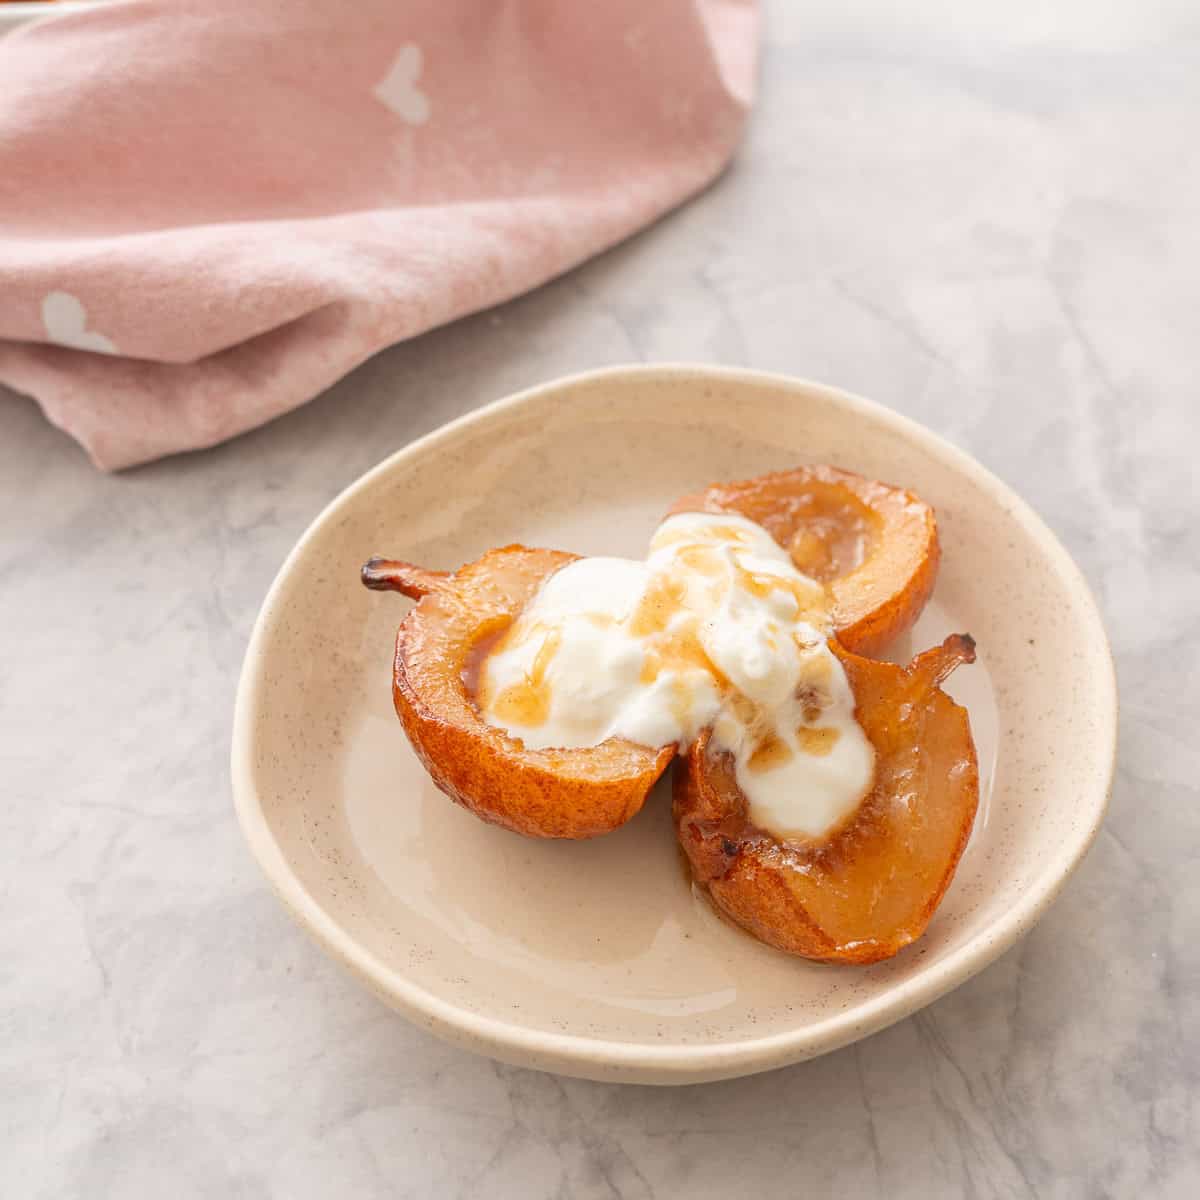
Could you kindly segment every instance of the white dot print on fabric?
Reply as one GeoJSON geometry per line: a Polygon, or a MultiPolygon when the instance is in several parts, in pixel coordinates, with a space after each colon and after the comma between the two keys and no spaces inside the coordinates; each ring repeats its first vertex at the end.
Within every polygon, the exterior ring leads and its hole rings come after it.
{"type": "Polygon", "coordinates": [[[48,294],[42,302],[41,315],[46,334],[51,341],[59,345],[100,353],[114,355],[119,352],[112,340],[93,329],[89,329],[87,310],[78,298],[68,293],[56,291],[48,294]]]}
{"type": "Polygon", "coordinates": [[[400,48],[388,72],[373,89],[374,96],[399,118],[412,125],[423,125],[428,121],[431,110],[429,98],[418,85],[423,66],[423,57],[420,47],[410,43],[400,48]]]}

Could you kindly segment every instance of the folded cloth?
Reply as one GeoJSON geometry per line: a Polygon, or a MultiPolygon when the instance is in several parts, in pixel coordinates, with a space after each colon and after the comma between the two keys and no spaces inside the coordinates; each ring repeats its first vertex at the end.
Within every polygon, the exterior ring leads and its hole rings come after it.
{"type": "Polygon", "coordinates": [[[225,439],[300,405],[379,348],[537,285],[643,226],[712,180],[731,156],[752,97],[758,20],[754,0],[606,0],[600,3],[513,0],[137,0],[47,20],[0,40],[0,379],[37,399],[48,418],[80,441],[100,468],[114,469],[225,439]]]}

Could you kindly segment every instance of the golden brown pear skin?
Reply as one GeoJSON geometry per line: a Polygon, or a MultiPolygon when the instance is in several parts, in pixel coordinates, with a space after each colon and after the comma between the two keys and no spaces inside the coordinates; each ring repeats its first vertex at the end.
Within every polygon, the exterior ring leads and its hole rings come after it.
{"type": "Polygon", "coordinates": [[[913,625],[933,591],[940,555],[934,510],[913,493],[830,466],[812,465],[764,475],[751,480],[716,484],[676,502],[670,512],[737,513],[763,526],[789,552],[797,569],[825,583],[831,593],[833,626],[842,645],[859,654],[874,655],[913,625]]]}
{"type": "Polygon", "coordinates": [[[649,748],[616,738],[591,748],[527,750],[522,743],[484,721],[474,702],[472,676],[487,645],[513,621],[547,576],[578,557],[568,553],[514,545],[491,551],[453,573],[428,571],[404,562],[375,558],[362,567],[363,584],[376,590],[394,590],[419,601],[402,621],[397,634],[393,676],[393,704],[415,751],[439,789],[482,819],[531,837],[581,839],[613,831],[640,810],[648,792],[675,755],[675,747],[649,748]]]}
{"type": "Polygon", "coordinates": [[[760,940],[792,954],[828,962],[869,964],[892,956],[922,934],[951,881],[972,829],[979,793],[977,758],[966,712],[938,686],[957,665],[974,661],[974,642],[968,635],[955,635],[915,658],[908,668],[862,658],[830,643],[845,669],[856,700],[856,717],[877,754],[873,787],[845,822],[825,837],[806,842],[781,840],[752,824],[728,754],[715,753],[703,734],[675,776],[674,813],[677,835],[695,877],[721,911],[760,940]]]}

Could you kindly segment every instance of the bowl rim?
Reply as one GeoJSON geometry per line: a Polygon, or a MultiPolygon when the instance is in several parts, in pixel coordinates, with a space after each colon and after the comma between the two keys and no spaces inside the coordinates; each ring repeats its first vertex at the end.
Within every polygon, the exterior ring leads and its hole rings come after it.
{"type": "Polygon", "coordinates": [[[383,1000],[446,1039],[500,1059],[575,1075],[656,1082],[687,1082],[749,1074],[814,1057],[878,1031],[931,1003],[994,961],[1028,931],[1057,896],[1094,841],[1107,810],[1116,758],[1118,702],[1115,668],[1100,612],[1083,574],[1054,533],[1030,505],[969,454],[917,422],[878,403],[823,383],[756,369],[675,362],[611,366],[562,376],[474,409],[397,450],[341,490],[306,528],[280,567],[258,613],[245,654],[236,694],[231,752],[233,796],[238,820],[251,851],[281,902],[318,943],[360,977],[383,1000]],[[458,438],[465,431],[513,413],[547,395],[603,380],[640,383],[686,379],[777,387],[793,395],[816,394],[854,416],[862,416],[911,441],[971,480],[1025,529],[1082,607],[1088,627],[1078,640],[1089,647],[1089,674],[1096,677],[1098,781],[1078,798],[1089,801],[1090,818],[1072,847],[998,922],[896,986],[847,1011],[782,1032],[715,1043],[634,1043],[535,1029],[459,1007],[414,982],[361,945],[326,912],[296,876],[270,830],[253,781],[254,718],[262,688],[263,648],[280,591],[309,544],[354,499],[396,468],[458,438]]]}

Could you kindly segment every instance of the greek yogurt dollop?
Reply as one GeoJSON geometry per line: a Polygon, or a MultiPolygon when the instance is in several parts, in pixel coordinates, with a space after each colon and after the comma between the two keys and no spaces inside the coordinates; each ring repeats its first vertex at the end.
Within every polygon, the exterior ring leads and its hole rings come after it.
{"type": "Polygon", "coordinates": [[[852,813],[872,784],[875,753],[854,717],[854,699],[843,668],[826,643],[833,632],[825,586],[798,571],[785,550],[759,525],[738,515],[686,513],[668,517],[654,533],[646,561],[604,557],[581,558],[552,574],[481,664],[477,699],[484,718],[533,749],[595,746],[614,736],[654,748],[674,742],[685,748],[707,727],[712,727],[711,746],[731,754],[752,822],[781,838],[817,839],[852,813]]]}

